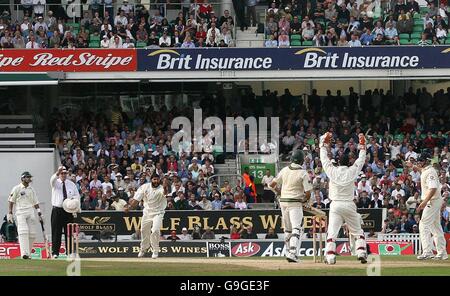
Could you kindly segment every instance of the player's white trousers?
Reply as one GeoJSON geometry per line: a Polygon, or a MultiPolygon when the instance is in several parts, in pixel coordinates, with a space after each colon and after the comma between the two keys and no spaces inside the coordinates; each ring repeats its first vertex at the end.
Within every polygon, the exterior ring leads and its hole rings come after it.
{"type": "Polygon", "coordinates": [[[441,211],[440,211],[443,201],[444,200],[438,199],[436,200],[431,200],[429,204],[424,208],[422,216],[419,224],[419,228],[420,238],[422,246],[422,252],[425,254],[432,254],[433,238],[435,244],[438,255],[446,254],[446,244],[443,231],[440,223],[441,211]]]}
{"type": "Polygon", "coordinates": [[[301,241],[300,237],[302,234],[301,227],[302,229],[303,215],[303,210],[301,202],[281,202],[280,205],[284,227],[285,239],[288,246],[288,251],[292,253],[297,254],[300,247],[299,241],[301,241]]]}
{"type": "Polygon", "coordinates": [[[159,252],[159,248],[160,230],[163,221],[164,213],[147,213],[144,208],[144,212],[141,224],[141,237],[142,235],[141,248],[143,250],[147,250],[150,246],[153,251],[159,252]]]}
{"type": "Polygon", "coordinates": [[[366,245],[363,231],[361,225],[361,217],[359,213],[357,213],[357,207],[353,201],[335,201],[337,200],[331,202],[330,206],[329,221],[327,235],[327,242],[326,247],[325,254],[330,255],[335,254],[336,248],[335,241],[344,222],[346,223],[349,229],[350,234],[356,239],[356,248],[357,246],[356,254],[366,252],[366,245]]]}
{"type": "Polygon", "coordinates": [[[15,215],[16,213],[17,226],[20,248],[21,252],[21,256],[25,255],[30,256],[31,254],[32,247],[36,237],[36,231],[35,229],[37,225],[37,221],[35,215],[34,208],[30,208],[22,209],[17,209],[15,215]]]}

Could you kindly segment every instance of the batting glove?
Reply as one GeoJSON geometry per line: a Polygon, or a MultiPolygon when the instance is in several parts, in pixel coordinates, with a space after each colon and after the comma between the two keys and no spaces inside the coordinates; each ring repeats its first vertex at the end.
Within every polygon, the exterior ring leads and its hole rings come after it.
{"type": "Polygon", "coordinates": [[[366,139],[364,135],[364,134],[361,133],[358,135],[359,139],[359,144],[358,148],[361,150],[365,150],[366,148],[366,139]]]}
{"type": "Polygon", "coordinates": [[[7,215],[7,221],[10,223],[14,223],[13,216],[13,214],[9,213],[7,215]]]}
{"type": "Polygon", "coordinates": [[[332,133],[328,132],[326,133],[320,137],[320,147],[328,147],[331,141],[332,135],[332,133]]]}

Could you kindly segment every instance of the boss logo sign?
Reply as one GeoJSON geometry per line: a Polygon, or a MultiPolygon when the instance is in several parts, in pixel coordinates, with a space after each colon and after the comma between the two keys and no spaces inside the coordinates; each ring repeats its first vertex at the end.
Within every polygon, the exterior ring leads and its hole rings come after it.
{"type": "Polygon", "coordinates": [[[209,250],[212,251],[227,251],[229,250],[229,246],[228,244],[216,243],[209,243],[208,246],[209,250]]]}
{"type": "Polygon", "coordinates": [[[261,249],[260,245],[256,243],[249,242],[247,243],[241,243],[234,246],[231,251],[233,256],[242,257],[249,257],[254,255],[258,253],[261,249]]]}

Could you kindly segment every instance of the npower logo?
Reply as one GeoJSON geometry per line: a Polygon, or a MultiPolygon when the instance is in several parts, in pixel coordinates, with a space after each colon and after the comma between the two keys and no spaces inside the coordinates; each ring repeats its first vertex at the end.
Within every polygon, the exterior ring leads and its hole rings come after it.
{"type": "Polygon", "coordinates": [[[0,257],[9,256],[14,254],[21,251],[19,251],[18,243],[17,246],[9,246],[5,244],[4,246],[0,246],[0,257]]]}
{"type": "Polygon", "coordinates": [[[248,243],[240,243],[234,246],[231,251],[233,256],[242,257],[249,257],[255,255],[259,252],[261,248],[259,244],[250,242],[246,242],[248,243]]]}

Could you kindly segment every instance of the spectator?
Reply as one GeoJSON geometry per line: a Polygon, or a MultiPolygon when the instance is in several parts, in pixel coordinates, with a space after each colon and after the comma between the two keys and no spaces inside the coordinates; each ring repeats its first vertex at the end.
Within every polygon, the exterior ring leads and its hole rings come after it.
{"type": "Polygon", "coordinates": [[[186,36],[186,37],[181,45],[181,48],[195,48],[195,44],[192,41],[190,36],[186,36]]]}
{"type": "Polygon", "coordinates": [[[201,201],[199,202],[199,206],[204,210],[213,210],[213,206],[211,201],[207,199],[207,198],[206,194],[201,196],[201,201]]]}
{"type": "Polygon", "coordinates": [[[351,35],[351,39],[348,43],[349,46],[352,47],[358,47],[362,46],[358,36],[357,34],[353,34],[351,35]]]}
{"type": "Polygon", "coordinates": [[[345,36],[341,36],[337,43],[337,46],[340,47],[344,47],[348,46],[348,41],[347,41],[345,36]]]}
{"type": "Polygon", "coordinates": [[[252,26],[256,27],[258,24],[258,20],[256,16],[256,7],[259,0],[246,0],[247,10],[247,22],[252,28],[252,26]]]}
{"type": "Polygon", "coordinates": [[[110,42],[107,35],[105,34],[103,37],[103,38],[100,43],[100,47],[103,48],[109,48],[110,44],[110,42]]]}
{"type": "Polygon", "coordinates": [[[235,207],[235,203],[233,199],[232,194],[229,193],[225,195],[225,199],[222,201],[222,205],[221,209],[234,209],[235,207]]]}
{"type": "Polygon", "coordinates": [[[182,229],[182,233],[179,237],[180,240],[183,241],[187,241],[192,240],[191,234],[190,236],[188,233],[188,231],[186,227],[183,227],[182,229]]]}
{"type": "Polygon", "coordinates": [[[221,201],[219,193],[215,193],[213,196],[214,200],[211,202],[212,208],[212,210],[221,210],[222,208],[222,201],[221,201]]]}
{"type": "Polygon", "coordinates": [[[278,40],[278,46],[281,47],[289,47],[290,45],[289,37],[283,29],[280,33],[278,40]]]}
{"type": "Polygon", "coordinates": [[[240,232],[239,234],[238,230],[236,226],[230,226],[230,239],[234,240],[236,239],[240,239],[240,232]]]}
{"type": "Polygon", "coordinates": [[[251,226],[249,226],[241,229],[240,233],[241,239],[257,239],[257,235],[253,232],[253,230],[251,226]]]}
{"type": "Polygon", "coordinates": [[[270,170],[266,170],[265,174],[262,179],[261,182],[261,183],[264,187],[263,200],[265,202],[274,202],[275,197],[275,193],[269,188],[269,184],[273,181],[274,177],[271,173],[271,171],[270,170]]]}
{"type": "Polygon", "coordinates": [[[117,195],[114,195],[113,198],[114,201],[112,202],[111,207],[112,210],[120,211],[124,211],[127,206],[128,205],[126,201],[122,199],[117,195]]]}
{"type": "Polygon", "coordinates": [[[361,35],[360,42],[364,45],[368,45],[372,44],[373,40],[374,39],[372,33],[371,35],[370,29],[366,29],[366,31],[361,35]]]}
{"type": "Polygon", "coordinates": [[[417,46],[418,45],[422,46],[431,45],[431,43],[429,39],[428,40],[428,36],[429,34],[424,33],[421,35],[421,39],[417,42],[417,46]]]}
{"type": "Polygon", "coordinates": [[[385,38],[388,40],[394,40],[394,38],[398,36],[398,34],[397,30],[393,25],[392,23],[387,23],[387,25],[386,29],[384,33],[385,33],[385,38]]]}
{"type": "Polygon", "coordinates": [[[206,226],[205,229],[205,231],[202,236],[201,239],[208,240],[214,240],[215,238],[215,236],[214,232],[211,230],[212,229],[206,226]]]}
{"type": "Polygon", "coordinates": [[[174,206],[176,210],[188,210],[190,209],[188,201],[185,199],[185,195],[182,191],[178,192],[178,199],[175,201],[174,206]]]}
{"type": "MultiPolygon", "coordinates": [[[[371,201],[368,197],[368,195],[366,191],[363,191],[360,195],[359,200],[357,206],[359,208],[370,208],[371,206],[371,201]]],[[[373,207],[377,206],[377,207],[381,208],[381,201],[378,201],[377,199],[377,201],[373,203],[373,207]]]]}
{"type": "Polygon", "coordinates": [[[248,208],[246,203],[247,202],[243,201],[243,197],[241,196],[240,195],[234,205],[234,207],[235,209],[244,210],[248,208]]]}
{"type": "Polygon", "coordinates": [[[175,230],[171,231],[171,232],[169,236],[167,236],[166,240],[170,240],[170,241],[174,242],[181,239],[179,238],[181,237],[178,237],[175,230]]]}
{"type": "Polygon", "coordinates": [[[33,35],[31,36],[30,37],[30,41],[26,44],[26,48],[29,49],[37,49],[41,48],[40,44],[37,42],[34,35],[33,35]]]}
{"type": "Polygon", "coordinates": [[[265,41],[265,47],[277,47],[278,45],[278,43],[276,39],[275,41],[275,37],[274,35],[270,35],[268,40],[265,41]]]}
{"type": "Polygon", "coordinates": [[[307,22],[306,24],[306,28],[304,28],[302,32],[302,36],[303,40],[312,40],[315,34],[314,33],[314,29],[312,27],[310,22],[307,22]]]}
{"type": "Polygon", "coordinates": [[[162,47],[170,47],[171,45],[171,38],[168,34],[168,30],[166,28],[163,32],[162,36],[159,39],[159,46],[162,47]]]}
{"type": "Polygon", "coordinates": [[[265,237],[265,239],[278,239],[278,235],[276,234],[274,229],[271,227],[267,229],[269,230],[268,231],[265,237]]]}
{"type": "Polygon", "coordinates": [[[372,197],[373,199],[370,203],[369,208],[382,208],[383,204],[382,200],[379,199],[379,193],[375,191],[372,197]]]}

